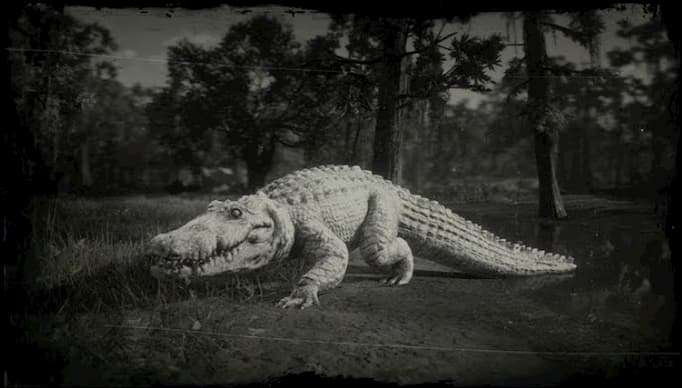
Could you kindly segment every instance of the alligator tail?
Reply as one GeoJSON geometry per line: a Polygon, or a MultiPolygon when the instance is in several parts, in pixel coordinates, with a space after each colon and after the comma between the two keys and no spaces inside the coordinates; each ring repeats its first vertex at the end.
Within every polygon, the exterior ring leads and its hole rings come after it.
{"type": "Polygon", "coordinates": [[[529,247],[522,244],[508,242],[468,220],[454,213],[449,209],[435,201],[411,194],[407,190],[400,188],[398,193],[403,206],[399,230],[399,235],[407,241],[414,254],[474,275],[493,276],[516,276],[564,273],[574,271],[576,266],[572,257],[544,251],[529,247]]]}

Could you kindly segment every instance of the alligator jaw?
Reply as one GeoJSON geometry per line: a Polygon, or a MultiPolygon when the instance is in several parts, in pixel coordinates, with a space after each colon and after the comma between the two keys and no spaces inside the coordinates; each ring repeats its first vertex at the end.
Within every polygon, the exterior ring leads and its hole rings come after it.
{"type": "Polygon", "coordinates": [[[194,254],[181,259],[178,255],[158,256],[153,255],[150,257],[152,275],[159,277],[167,276],[171,275],[183,277],[192,276],[200,276],[211,275],[230,271],[234,271],[234,258],[238,256],[240,249],[240,244],[232,247],[223,249],[216,249],[211,254],[203,256],[199,254],[194,254]]]}

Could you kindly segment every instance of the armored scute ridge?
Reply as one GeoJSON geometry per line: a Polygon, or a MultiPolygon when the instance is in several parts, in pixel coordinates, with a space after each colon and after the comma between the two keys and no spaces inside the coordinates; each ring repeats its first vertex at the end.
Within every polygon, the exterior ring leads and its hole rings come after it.
{"type": "Polygon", "coordinates": [[[413,275],[413,255],[418,255],[473,274],[491,276],[507,276],[561,273],[573,271],[576,267],[571,257],[548,253],[500,238],[456,214],[439,203],[417,195],[359,167],[323,166],[298,171],[273,181],[254,194],[245,196],[235,201],[213,201],[205,213],[176,230],[156,236],[150,244],[151,270],[157,276],[173,275],[187,277],[254,269],[273,261],[296,257],[311,259],[312,267],[303,276],[290,296],[283,298],[278,305],[285,307],[307,307],[318,302],[317,293],[334,287],[343,279],[350,257],[363,258],[372,268],[390,273],[384,282],[393,285],[407,284],[413,275]]]}

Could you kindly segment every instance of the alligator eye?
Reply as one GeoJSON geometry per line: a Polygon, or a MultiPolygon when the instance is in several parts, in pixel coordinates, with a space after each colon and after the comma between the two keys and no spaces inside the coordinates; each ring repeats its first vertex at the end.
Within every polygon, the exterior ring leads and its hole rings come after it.
{"type": "Polygon", "coordinates": [[[234,218],[240,218],[242,215],[242,211],[238,208],[232,208],[230,211],[231,216],[234,218]]]}

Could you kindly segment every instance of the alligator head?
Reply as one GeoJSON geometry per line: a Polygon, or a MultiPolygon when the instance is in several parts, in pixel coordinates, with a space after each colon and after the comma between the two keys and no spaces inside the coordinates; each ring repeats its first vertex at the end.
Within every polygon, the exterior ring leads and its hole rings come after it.
{"type": "Polygon", "coordinates": [[[293,242],[293,225],[287,212],[279,205],[260,193],[253,195],[245,196],[235,201],[214,201],[210,203],[206,212],[175,230],[155,236],[150,242],[147,253],[150,260],[150,269],[154,277],[173,276],[186,278],[190,276],[204,276],[259,268],[275,259],[284,257],[288,254],[293,242]]]}

